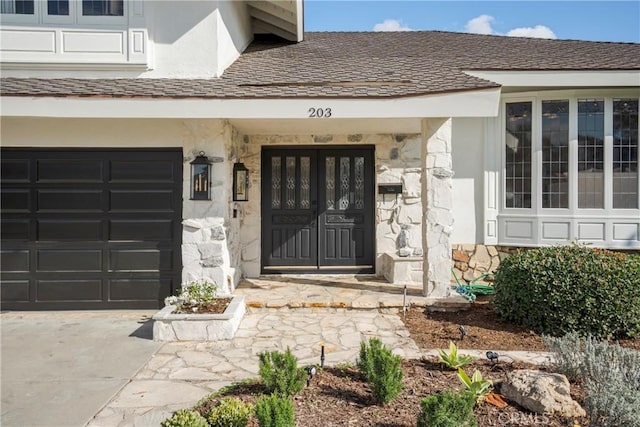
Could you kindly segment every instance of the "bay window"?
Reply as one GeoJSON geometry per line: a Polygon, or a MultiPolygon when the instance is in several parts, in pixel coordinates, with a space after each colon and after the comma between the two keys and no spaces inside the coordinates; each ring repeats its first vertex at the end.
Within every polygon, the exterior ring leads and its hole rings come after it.
{"type": "Polygon", "coordinates": [[[638,168],[639,125],[638,120],[639,99],[637,91],[616,90],[577,90],[505,95],[500,126],[502,134],[502,156],[501,203],[488,192],[487,239],[495,238],[497,243],[526,246],[565,243],[575,240],[597,246],[625,248],[640,246],[640,176],[638,168]],[[495,227],[491,219],[493,199],[498,205],[495,227]],[[498,231],[492,235],[493,226],[498,231]]]}

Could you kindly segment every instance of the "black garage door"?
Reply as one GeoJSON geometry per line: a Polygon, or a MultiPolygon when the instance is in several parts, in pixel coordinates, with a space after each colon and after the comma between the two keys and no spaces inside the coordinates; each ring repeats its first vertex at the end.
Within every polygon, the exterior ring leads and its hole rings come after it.
{"type": "Polygon", "coordinates": [[[182,155],[181,149],[163,150],[57,150],[47,151],[3,149],[1,153],[1,259],[0,296],[2,309],[24,310],[73,309],[156,308],[180,284],[181,264],[182,155]]]}

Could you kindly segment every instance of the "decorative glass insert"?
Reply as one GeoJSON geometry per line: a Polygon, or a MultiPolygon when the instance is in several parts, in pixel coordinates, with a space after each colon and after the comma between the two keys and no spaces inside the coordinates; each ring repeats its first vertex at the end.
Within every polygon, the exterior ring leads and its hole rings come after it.
{"type": "Polygon", "coordinates": [[[123,0],[82,0],[82,16],[123,16],[124,7],[123,6],[123,0]]]}
{"type": "Polygon", "coordinates": [[[326,172],[326,205],[328,210],[335,210],[335,190],[336,186],[335,177],[335,157],[327,157],[325,162],[326,172]]]}
{"type": "Polygon", "coordinates": [[[349,200],[350,178],[350,157],[340,157],[340,198],[338,204],[340,210],[348,209],[350,204],[349,200]]]}
{"type": "Polygon", "coordinates": [[[604,99],[578,99],[578,208],[604,209],[604,99]]]}
{"type": "Polygon", "coordinates": [[[531,143],[532,103],[528,102],[506,103],[506,122],[505,157],[506,161],[505,180],[506,199],[504,204],[508,208],[531,208],[531,195],[532,169],[531,165],[532,147],[531,143]]]}
{"type": "Polygon", "coordinates": [[[272,157],[271,162],[271,207],[275,209],[281,209],[281,157],[272,157]]]}
{"type": "Polygon", "coordinates": [[[638,207],[638,99],[613,99],[613,209],[634,209],[638,207]]]}
{"type": "Polygon", "coordinates": [[[69,16],[69,0],[47,0],[47,15],[65,16],[69,16]]]}
{"type": "Polygon", "coordinates": [[[305,209],[310,209],[310,157],[301,157],[300,160],[300,208],[305,209]]]}
{"type": "Polygon", "coordinates": [[[34,0],[0,0],[0,13],[5,14],[34,15],[34,0]]]}
{"type": "Polygon", "coordinates": [[[296,209],[296,157],[286,157],[286,184],[285,207],[287,209],[296,209]]]}
{"type": "Polygon", "coordinates": [[[569,208],[568,168],[569,164],[568,158],[569,150],[569,101],[565,100],[558,101],[542,101],[542,204],[543,208],[569,208]]]}
{"type": "Polygon", "coordinates": [[[354,173],[355,195],[355,209],[364,209],[364,157],[355,157],[354,162],[354,173]]]}

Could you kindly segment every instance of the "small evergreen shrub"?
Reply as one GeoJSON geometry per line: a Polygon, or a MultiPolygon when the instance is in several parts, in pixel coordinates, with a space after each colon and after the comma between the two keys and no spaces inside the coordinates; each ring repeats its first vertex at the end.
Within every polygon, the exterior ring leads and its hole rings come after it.
{"type": "Polygon", "coordinates": [[[417,418],[417,427],[476,427],[477,423],[473,411],[475,400],[472,396],[466,393],[457,393],[449,390],[431,396],[425,397],[421,402],[421,409],[417,418]]]}
{"type": "Polygon", "coordinates": [[[503,260],[496,273],[494,283],[496,294],[493,301],[497,314],[506,320],[527,326],[540,333],[559,336],[571,332],[602,338],[632,337],[640,335],[640,257],[576,245],[538,248],[513,254],[503,260]]]}
{"type": "Polygon", "coordinates": [[[207,415],[207,420],[211,427],[245,427],[251,414],[253,409],[252,405],[243,403],[240,399],[232,397],[227,397],[222,399],[213,407],[211,409],[207,415]]]}
{"type": "Polygon", "coordinates": [[[307,375],[303,368],[298,368],[296,359],[288,347],[285,353],[277,351],[267,352],[263,352],[259,354],[259,373],[268,392],[286,396],[291,396],[303,389],[306,382],[307,375]]]}
{"type": "Polygon", "coordinates": [[[256,401],[255,411],[259,426],[262,427],[295,427],[295,416],[293,403],[290,397],[285,397],[272,394],[273,395],[263,396],[256,401]]]}
{"type": "Polygon", "coordinates": [[[591,419],[592,425],[604,427],[640,427],[640,419],[637,414],[640,409],[640,352],[604,342],[600,342],[589,337],[581,339],[574,334],[561,338],[545,338],[545,342],[554,356],[554,369],[569,376],[574,375],[582,379],[586,387],[585,408],[591,419]]]}
{"type": "Polygon", "coordinates": [[[206,419],[203,417],[196,411],[184,409],[177,410],[179,411],[174,412],[172,416],[161,423],[161,427],[207,427],[209,426],[206,419]]]}
{"type": "Polygon", "coordinates": [[[360,348],[360,357],[357,364],[360,371],[365,377],[371,388],[375,400],[380,404],[388,403],[397,397],[403,388],[403,373],[401,364],[402,360],[400,356],[393,355],[392,351],[382,344],[380,340],[376,338],[371,338],[368,344],[363,341],[360,348]]]}

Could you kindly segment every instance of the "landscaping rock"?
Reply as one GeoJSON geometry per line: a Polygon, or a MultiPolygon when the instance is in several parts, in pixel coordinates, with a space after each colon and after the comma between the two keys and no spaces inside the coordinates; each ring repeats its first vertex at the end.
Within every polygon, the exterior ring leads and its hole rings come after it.
{"type": "Polygon", "coordinates": [[[556,414],[568,418],[586,416],[585,410],[575,401],[571,398],[569,382],[564,375],[534,370],[516,370],[507,375],[506,381],[502,384],[501,393],[509,399],[529,410],[541,414],[556,414]]]}

